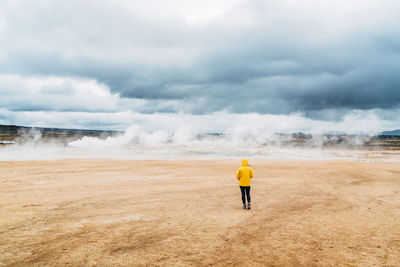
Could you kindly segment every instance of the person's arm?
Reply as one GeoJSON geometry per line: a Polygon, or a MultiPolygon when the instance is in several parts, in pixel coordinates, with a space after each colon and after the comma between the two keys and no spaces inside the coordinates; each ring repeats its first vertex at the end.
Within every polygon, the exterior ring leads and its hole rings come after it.
{"type": "Polygon", "coordinates": [[[253,170],[250,168],[250,178],[253,178],[254,176],[253,170]]]}
{"type": "Polygon", "coordinates": [[[238,169],[236,175],[237,179],[240,180],[240,169],[238,169]]]}

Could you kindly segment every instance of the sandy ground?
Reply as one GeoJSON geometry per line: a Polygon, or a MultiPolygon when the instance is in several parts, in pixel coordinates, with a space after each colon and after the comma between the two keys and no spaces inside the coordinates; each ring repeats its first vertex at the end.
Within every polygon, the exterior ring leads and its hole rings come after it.
{"type": "Polygon", "coordinates": [[[396,162],[308,161],[285,161],[249,160],[256,174],[251,190],[253,210],[242,210],[239,188],[234,173],[240,164],[239,160],[126,161],[114,160],[68,160],[64,161],[34,161],[0,162],[0,266],[205,266],[209,265],[258,266],[272,265],[281,266],[341,266],[400,266],[400,164],[396,162]]]}

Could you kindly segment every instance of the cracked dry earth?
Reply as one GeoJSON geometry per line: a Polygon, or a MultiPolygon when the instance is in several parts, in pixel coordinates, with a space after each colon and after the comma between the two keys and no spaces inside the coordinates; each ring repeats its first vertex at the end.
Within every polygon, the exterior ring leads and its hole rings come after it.
{"type": "Polygon", "coordinates": [[[252,210],[241,209],[240,192],[234,174],[241,160],[207,160],[124,161],[120,160],[76,160],[0,162],[0,266],[245,266],[400,266],[400,163],[394,162],[307,161],[249,160],[256,174],[252,184],[252,210]]]}

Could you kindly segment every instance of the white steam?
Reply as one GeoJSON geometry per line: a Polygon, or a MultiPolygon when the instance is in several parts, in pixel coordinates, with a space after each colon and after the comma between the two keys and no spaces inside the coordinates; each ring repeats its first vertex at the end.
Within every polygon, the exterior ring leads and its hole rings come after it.
{"type": "Polygon", "coordinates": [[[92,137],[84,137],[68,144],[72,147],[81,148],[123,148],[146,147],[185,146],[190,147],[207,146],[231,148],[243,145],[250,147],[271,146],[280,146],[285,139],[282,134],[301,132],[313,135],[304,145],[316,147],[320,147],[327,143],[341,142],[348,145],[362,145],[368,138],[380,132],[384,127],[384,122],[373,114],[359,114],[355,112],[344,117],[342,121],[337,122],[313,120],[305,117],[300,113],[284,115],[238,114],[220,113],[205,115],[195,115],[179,114],[169,117],[164,114],[149,114],[145,123],[132,125],[123,134],[103,139],[92,137]],[[340,137],[336,134],[345,134],[350,136],[340,137]],[[154,130],[148,129],[155,129],[158,124],[160,129],[154,130]],[[343,138],[347,140],[338,140],[343,138]]]}
{"type": "Polygon", "coordinates": [[[78,140],[69,143],[70,147],[85,148],[116,148],[139,147],[156,147],[162,145],[174,144],[185,145],[190,143],[195,138],[196,134],[192,127],[180,127],[175,133],[171,133],[164,131],[147,132],[137,125],[133,125],[126,130],[123,135],[110,136],[105,139],[101,139],[96,137],[88,137],[86,136],[78,140]]]}
{"type": "Polygon", "coordinates": [[[366,142],[375,134],[387,129],[387,123],[371,113],[367,114],[355,111],[347,115],[339,122],[313,120],[305,117],[300,113],[285,115],[240,114],[220,113],[201,115],[177,114],[141,114],[136,116],[135,123],[120,134],[107,137],[75,137],[64,143],[42,135],[39,130],[26,131],[16,140],[17,144],[0,147],[0,160],[60,159],[65,158],[112,158],[135,159],[166,159],[188,157],[242,157],[319,159],[337,157],[340,153],[338,149],[346,150],[350,147],[362,146],[366,142]]]}

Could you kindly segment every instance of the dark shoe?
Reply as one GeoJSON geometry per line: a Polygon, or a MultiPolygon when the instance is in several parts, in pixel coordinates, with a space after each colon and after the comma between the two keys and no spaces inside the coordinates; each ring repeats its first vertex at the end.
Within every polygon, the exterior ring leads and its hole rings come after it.
{"type": "Polygon", "coordinates": [[[246,209],[246,205],[244,203],[243,205],[243,209],[246,209]]]}
{"type": "Polygon", "coordinates": [[[250,210],[251,208],[251,204],[248,204],[247,209],[250,210]]]}

